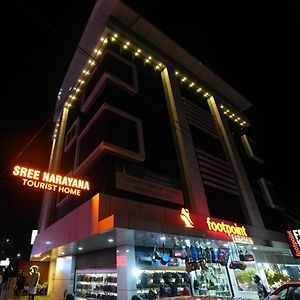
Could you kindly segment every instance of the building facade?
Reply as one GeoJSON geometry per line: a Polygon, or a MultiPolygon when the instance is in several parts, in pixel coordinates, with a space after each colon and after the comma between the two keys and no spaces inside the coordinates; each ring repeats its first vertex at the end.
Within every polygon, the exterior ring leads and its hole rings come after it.
{"type": "Polygon", "coordinates": [[[56,299],[61,299],[66,292],[76,292],[76,298],[127,299],[137,293],[147,300],[150,290],[160,295],[182,294],[186,283],[194,295],[232,296],[257,299],[256,288],[252,276],[259,273],[267,287],[272,287],[271,275],[277,272],[284,279],[300,280],[299,263],[293,258],[282,232],[276,231],[264,221],[264,213],[273,210],[265,205],[268,191],[266,181],[258,176],[255,171],[263,161],[256,154],[247,133],[249,124],[242,113],[251,103],[177,44],[120,1],[97,1],[86,27],[62,85],[56,105],[52,152],[49,163],[49,174],[62,174],[49,176],[48,181],[60,187],[45,192],[40,219],[39,231],[32,250],[32,259],[50,261],[48,292],[56,299]]]}

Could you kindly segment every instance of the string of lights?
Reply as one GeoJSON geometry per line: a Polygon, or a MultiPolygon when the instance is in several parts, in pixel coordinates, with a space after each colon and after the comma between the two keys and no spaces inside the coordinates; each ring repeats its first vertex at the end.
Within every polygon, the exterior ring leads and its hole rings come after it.
{"type": "MultiPolygon", "coordinates": [[[[159,61],[152,55],[146,52],[139,47],[135,46],[131,41],[126,40],[116,33],[111,33],[108,29],[108,33],[100,38],[100,42],[98,46],[94,49],[94,56],[90,56],[85,66],[82,71],[77,83],[70,92],[67,100],[65,103],[65,107],[70,108],[74,102],[77,98],[77,94],[81,92],[83,85],[87,83],[88,79],[92,76],[96,66],[100,63],[98,58],[103,54],[108,43],[119,43],[121,47],[125,50],[131,51],[134,56],[138,57],[142,57],[145,63],[153,66],[155,70],[161,71],[166,67],[163,63],[159,61]]],[[[176,71],[175,74],[178,78],[180,83],[185,84],[190,88],[197,94],[202,94],[200,95],[207,99],[212,96],[211,94],[198,84],[194,82],[189,80],[187,76],[182,74],[178,71],[176,71]]],[[[249,123],[242,119],[237,113],[221,104],[220,108],[227,117],[234,122],[245,128],[249,126],[249,123]]]]}
{"type": "MultiPolygon", "coordinates": [[[[154,70],[161,72],[165,67],[165,65],[153,56],[131,42],[123,38],[118,33],[112,33],[109,29],[105,35],[100,37],[98,45],[94,49],[92,54],[88,53],[79,46],[75,49],[88,58],[85,67],[84,67],[80,76],[74,83],[72,88],[64,105],[66,108],[70,108],[78,98],[77,95],[82,91],[83,87],[91,77],[96,68],[101,62],[99,59],[104,52],[108,43],[118,43],[124,50],[131,51],[135,57],[141,57],[144,61],[144,63],[153,66],[154,70]]],[[[198,84],[193,81],[189,80],[187,76],[176,70],[175,74],[181,84],[185,84],[187,88],[191,89],[196,93],[207,99],[212,96],[208,91],[198,84]]],[[[227,117],[238,124],[242,127],[248,127],[249,123],[244,120],[235,112],[226,107],[222,104],[220,108],[227,117]]],[[[8,171],[11,166],[24,152],[45,127],[51,118],[50,116],[47,120],[37,132],[26,144],[22,149],[22,150],[10,163],[4,171],[4,173],[8,171]]],[[[53,139],[56,139],[60,124],[60,119],[58,119],[54,127],[53,135],[53,139]]],[[[189,128],[185,128],[180,124],[175,124],[179,126],[178,130],[185,130],[188,132],[189,128]]],[[[175,122],[178,123],[177,119],[175,122]]]]}

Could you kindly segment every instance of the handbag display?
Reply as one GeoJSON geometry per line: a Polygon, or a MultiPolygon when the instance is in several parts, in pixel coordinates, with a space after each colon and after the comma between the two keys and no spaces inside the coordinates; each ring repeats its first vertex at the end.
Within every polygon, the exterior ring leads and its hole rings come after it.
{"type": "Polygon", "coordinates": [[[165,253],[165,245],[163,242],[163,253],[161,257],[161,264],[165,265],[170,261],[170,257],[169,254],[165,253]]]}
{"type": "Polygon", "coordinates": [[[253,255],[251,254],[246,250],[244,255],[245,261],[254,261],[255,260],[253,255]]]}
{"type": "Polygon", "coordinates": [[[230,266],[229,264],[229,268],[234,270],[235,269],[245,270],[247,266],[246,265],[244,262],[240,261],[231,261],[230,266]]]}
{"type": "Polygon", "coordinates": [[[253,255],[251,254],[246,250],[244,254],[241,249],[240,251],[239,249],[239,258],[241,261],[245,261],[250,262],[248,261],[253,261],[255,260],[253,255]]]}
{"type": "Polygon", "coordinates": [[[245,257],[242,251],[243,250],[238,250],[239,255],[239,259],[242,261],[245,261],[245,257]]]}
{"type": "Polygon", "coordinates": [[[227,266],[227,265],[229,258],[229,249],[224,247],[219,247],[217,251],[217,255],[218,261],[221,265],[226,266],[227,266]]]}
{"type": "Polygon", "coordinates": [[[159,251],[159,249],[158,249],[156,244],[155,244],[153,252],[153,256],[154,258],[159,260],[160,258],[161,260],[161,253],[159,251]]]}

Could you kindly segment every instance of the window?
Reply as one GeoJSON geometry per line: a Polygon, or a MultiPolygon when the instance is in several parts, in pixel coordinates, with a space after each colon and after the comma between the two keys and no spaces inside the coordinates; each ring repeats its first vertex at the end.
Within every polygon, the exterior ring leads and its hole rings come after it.
{"type": "Polygon", "coordinates": [[[299,282],[289,282],[291,283],[286,283],[279,287],[269,295],[266,299],[267,300],[300,300],[300,286],[299,282]]]}
{"type": "Polygon", "coordinates": [[[87,86],[85,90],[86,99],[82,106],[82,112],[87,112],[90,108],[97,97],[101,92],[108,82],[110,82],[122,89],[132,94],[137,94],[138,88],[137,71],[135,65],[129,62],[120,56],[110,51],[103,54],[103,58],[99,66],[93,75],[87,86]]]}
{"type": "Polygon", "coordinates": [[[300,300],[300,287],[292,286],[285,288],[280,291],[276,296],[281,300],[300,300]]]}
{"type": "Polygon", "coordinates": [[[300,287],[291,287],[288,292],[288,299],[293,300],[300,300],[300,287]]]}
{"type": "Polygon", "coordinates": [[[69,151],[69,150],[75,142],[76,140],[78,128],[78,119],[76,119],[68,131],[65,138],[65,146],[64,150],[65,152],[69,151]]]}
{"type": "Polygon", "coordinates": [[[240,270],[238,269],[234,270],[234,273],[238,289],[241,292],[255,292],[257,291],[257,287],[253,279],[253,275],[257,274],[256,264],[251,262],[246,262],[247,266],[245,270],[240,270]]]}
{"type": "Polygon", "coordinates": [[[284,288],[286,289],[281,290],[277,295],[279,299],[284,300],[286,297],[288,290],[288,288],[284,288]]]}
{"type": "Polygon", "coordinates": [[[75,170],[77,174],[83,171],[93,164],[93,162],[105,153],[125,158],[134,161],[143,161],[145,157],[144,145],[141,120],[117,108],[106,103],[104,103],[83,130],[78,138],[78,155],[75,170]]]}

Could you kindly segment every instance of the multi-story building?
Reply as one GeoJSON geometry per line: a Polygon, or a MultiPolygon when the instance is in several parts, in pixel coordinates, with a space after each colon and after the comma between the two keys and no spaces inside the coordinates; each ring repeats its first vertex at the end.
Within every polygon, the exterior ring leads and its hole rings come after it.
{"type": "Polygon", "coordinates": [[[38,235],[32,248],[32,260],[50,260],[48,292],[53,294],[53,299],[61,299],[65,291],[75,292],[77,298],[126,299],[137,293],[147,299],[148,291],[171,293],[173,282],[177,287],[177,293],[181,294],[185,283],[189,284],[194,295],[234,296],[257,299],[257,293],[252,276],[259,273],[266,286],[271,286],[271,271],[299,280],[299,265],[293,257],[282,232],[277,231],[264,221],[264,214],[278,213],[268,208],[264,199],[272,200],[265,180],[259,178],[257,171],[262,161],[256,154],[247,131],[249,124],[242,112],[251,106],[250,102],[176,43],[120,1],[100,0],[96,3],[61,87],[54,116],[55,126],[49,169],[50,174],[61,174],[69,178],[52,175],[46,181],[58,186],[55,190],[50,186],[44,196],[38,235]]]}

